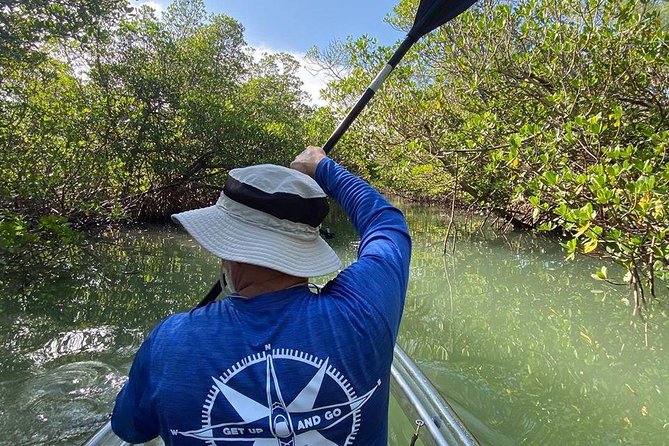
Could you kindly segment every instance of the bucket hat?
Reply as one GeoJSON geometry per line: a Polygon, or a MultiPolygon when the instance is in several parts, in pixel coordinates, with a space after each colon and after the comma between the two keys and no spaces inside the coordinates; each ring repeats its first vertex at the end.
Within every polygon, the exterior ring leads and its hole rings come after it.
{"type": "Polygon", "coordinates": [[[299,277],[310,277],[324,275],[341,269],[340,258],[319,235],[319,227],[329,210],[326,195],[314,179],[296,170],[277,165],[264,164],[231,170],[216,205],[171,215],[174,221],[180,223],[193,238],[206,250],[219,258],[266,267],[299,277]]]}

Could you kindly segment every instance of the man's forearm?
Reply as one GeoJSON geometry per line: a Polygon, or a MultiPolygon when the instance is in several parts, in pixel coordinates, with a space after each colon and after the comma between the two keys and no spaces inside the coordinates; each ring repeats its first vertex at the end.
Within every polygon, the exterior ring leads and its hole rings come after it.
{"type": "Polygon", "coordinates": [[[363,241],[370,232],[376,230],[390,230],[395,233],[399,232],[409,238],[405,220],[401,212],[393,206],[377,191],[364,181],[346,170],[331,159],[325,157],[318,165],[316,170],[315,179],[328,195],[332,196],[342,207],[349,216],[363,241]]]}

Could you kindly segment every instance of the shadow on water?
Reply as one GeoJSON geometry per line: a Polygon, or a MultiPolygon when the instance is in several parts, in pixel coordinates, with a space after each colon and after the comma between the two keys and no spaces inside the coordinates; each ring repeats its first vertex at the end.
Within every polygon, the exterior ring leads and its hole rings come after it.
{"type": "MultiPolygon", "coordinates": [[[[666,353],[669,342],[666,287],[646,312],[646,323],[630,315],[628,290],[591,280],[590,274],[602,263],[585,257],[568,263],[554,241],[525,234],[500,235],[488,230],[458,237],[455,251],[442,254],[447,223],[436,208],[403,205],[414,239],[411,279],[399,343],[412,356],[484,444],[661,444],[669,435],[669,359],[666,353]]],[[[37,276],[28,287],[4,288],[0,310],[0,438],[11,444],[77,444],[105,419],[135,352],[147,332],[165,316],[191,308],[207,292],[218,271],[217,263],[176,228],[156,227],[110,235],[95,241],[93,251],[82,250],[64,274],[37,276]]],[[[337,235],[331,242],[346,264],[355,259],[358,235],[335,206],[325,225],[337,235]]],[[[408,445],[413,422],[403,418],[394,406],[390,444],[408,445]]]]}

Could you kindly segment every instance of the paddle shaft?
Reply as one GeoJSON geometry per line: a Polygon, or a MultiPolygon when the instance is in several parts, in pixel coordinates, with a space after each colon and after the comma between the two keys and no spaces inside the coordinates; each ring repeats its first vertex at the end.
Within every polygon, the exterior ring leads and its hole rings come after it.
{"type": "Polygon", "coordinates": [[[375,94],[380,88],[389,75],[417,40],[409,33],[404,40],[387,63],[377,75],[346,116],[334,131],[322,148],[327,155],[334,147],[375,94]]]}
{"type": "Polygon", "coordinates": [[[201,301],[197,304],[195,308],[199,308],[203,307],[212,302],[219,296],[222,291],[222,286],[220,280],[217,280],[210,290],[201,301]]]}

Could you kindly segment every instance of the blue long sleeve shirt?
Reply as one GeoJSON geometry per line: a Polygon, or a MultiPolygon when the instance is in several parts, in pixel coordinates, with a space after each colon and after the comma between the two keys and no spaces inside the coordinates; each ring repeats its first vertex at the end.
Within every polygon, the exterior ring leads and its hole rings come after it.
{"type": "Polygon", "coordinates": [[[351,219],[361,238],[357,261],[342,271],[316,295],[305,286],[264,294],[250,299],[232,296],[188,313],[176,314],[162,321],[144,341],[134,360],[126,383],[117,398],[112,419],[113,432],[128,442],[141,443],[160,435],[167,445],[285,446],[346,445],[382,446],[387,444],[390,369],[408,282],[411,242],[404,216],[370,186],[326,157],[317,167],[315,179],[324,190],[340,204],[351,219]]]}

